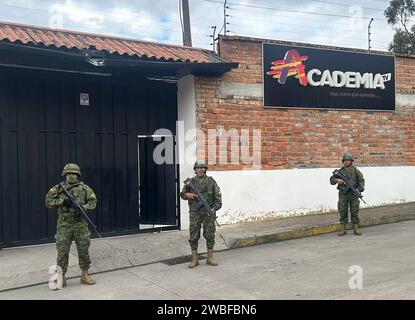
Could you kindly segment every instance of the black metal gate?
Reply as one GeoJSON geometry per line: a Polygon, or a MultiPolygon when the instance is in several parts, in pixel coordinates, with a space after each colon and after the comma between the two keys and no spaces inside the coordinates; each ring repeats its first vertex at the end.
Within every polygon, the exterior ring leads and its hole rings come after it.
{"type": "Polygon", "coordinates": [[[179,203],[177,186],[178,178],[178,173],[175,156],[175,137],[171,135],[139,135],[138,140],[140,165],[139,166],[139,192],[140,214],[140,221],[142,224],[165,225],[179,225],[179,203]],[[157,146],[161,146],[164,151],[162,162],[155,160],[154,152],[157,148],[157,146]],[[175,202],[175,206],[170,205],[175,202]],[[171,150],[171,152],[166,151],[171,150]]]}
{"type": "MultiPolygon", "coordinates": [[[[53,241],[56,225],[56,211],[45,209],[44,198],[50,187],[58,183],[63,165],[68,162],[77,162],[81,167],[84,182],[93,188],[98,198],[97,208],[90,216],[99,227],[99,231],[106,235],[115,235],[139,232],[138,161],[137,135],[151,135],[158,128],[168,128],[175,136],[177,115],[176,84],[111,77],[0,68],[0,246],[11,246],[53,241]],[[80,94],[89,98],[89,105],[81,105],[80,94]]],[[[177,188],[169,166],[157,168],[147,164],[147,170],[157,170],[155,174],[147,173],[145,183],[160,189],[161,183],[151,181],[165,175],[168,182],[161,185],[166,189],[161,192],[157,189],[158,203],[163,203],[163,207],[146,211],[145,219],[160,224],[177,225],[176,201],[177,188]],[[165,210],[166,214],[159,214],[165,210]]],[[[143,193],[143,201],[151,206],[153,193],[143,193]]],[[[148,150],[140,153],[140,162],[150,161],[148,150]]]]}

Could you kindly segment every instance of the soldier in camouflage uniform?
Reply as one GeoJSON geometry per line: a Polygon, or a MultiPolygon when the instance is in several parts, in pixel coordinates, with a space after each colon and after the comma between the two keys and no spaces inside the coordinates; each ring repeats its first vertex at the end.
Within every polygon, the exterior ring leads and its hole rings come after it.
{"type": "MultiPolygon", "coordinates": [[[[215,221],[214,219],[197,199],[197,195],[190,192],[192,190],[186,185],[182,188],[181,197],[184,200],[188,200],[190,218],[189,216],[190,224],[189,230],[190,236],[189,243],[190,243],[192,254],[192,261],[189,266],[189,268],[193,268],[199,265],[197,251],[198,245],[198,241],[200,237],[201,226],[203,226],[203,235],[206,241],[208,255],[207,260],[207,265],[216,266],[219,264],[213,260],[213,249],[215,242],[215,221]]],[[[206,174],[208,167],[204,161],[198,159],[194,165],[196,176],[192,178],[192,181],[195,186],[203,195],[211,208],[215,211],[219,210],[222,206],[222,198],[220,188],[214,179],[206,174]]]]}
{"type": "MultiPolygon", "coordinates": [[[[46,207],[51,208],[57,208],[58,218],[57,222],[56,245],[58,253],[57,261],[57,265],[61,267],[63,274],[63,286],[66,286],[66,279],[65,275],[67,271],[70,248],[72,241],[75,241],[78,253],[79,265],[82,271],[81,280],[81,284],[94,285],[95,281],[91,277],[88,272],[91,263],[89,255],[90,238],[90,234],[87,223],[78,215],[72,203],[64,193],[59,184],[51,188],[46,196],[46,207]]],[[[68,190],[82,207],[85,211],[95,209],[97,201],[96,196],[91,188],[79,180],[81,173],[79,166],[70,162],[63,168],[62,177],[65,177],[65,183],[68,190]]]]}
{"type": "MultiPolygon", "coordinates": [[[[348,222],[348,211],[350,206],[351,217],[351,221],[353,225],[354,235],[362,235],[358,230],[359,219],[358,215],[359,209],[359,199],[350,189],[346,191],[346,188],[343,180],[333,175],[330,178],[330,183],[333,185],[337,184],[337,188],[339,192],[338,210],[340,215],[340,229],[338,233],[339,236],[343,236],[347,233],[346,229],[346,225],[348,222]]],[[[353,164],[354,159],[352,155],[347,153],[342,157],[343,167],[339,170],[344,176],[348,177],[348,181],[362,192],[364,191],[365,181],[362,173],[353,164]]]]}

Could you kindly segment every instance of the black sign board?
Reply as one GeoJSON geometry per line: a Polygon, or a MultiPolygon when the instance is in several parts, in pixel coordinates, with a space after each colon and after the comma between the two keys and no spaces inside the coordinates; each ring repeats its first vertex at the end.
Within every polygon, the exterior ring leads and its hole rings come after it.
{"type": "Polygon", "coordinates": [[[321,49],[305,47],[263,43],[263,70],[264,106],[274,108],[292,108],[346,109],[383,110],[391,111],[395,110],[395,57],[390,55],[371,54],[346,51],[321,49]]]}

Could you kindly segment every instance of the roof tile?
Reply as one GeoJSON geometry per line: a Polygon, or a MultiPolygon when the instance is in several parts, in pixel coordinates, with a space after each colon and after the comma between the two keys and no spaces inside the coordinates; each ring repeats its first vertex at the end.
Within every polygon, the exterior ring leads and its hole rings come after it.
{"type": "Polygon", "coordinates": [[[216,55],[213,51],[197,48],[179,46],[121,38],[116,37],[99,35],[63,30],[50,29],[42,27],[24,25],[6,22],[0,22],[0,41],[17,42],[28,44],[43,45],[47,47],[64,48],[71,49],[75,48],[79,50],[90,49],[95,49],[99,51],[105,51],[111,54],[125,55],[158,60],[182,62],[203,63],[225,62],[216,55]]]}

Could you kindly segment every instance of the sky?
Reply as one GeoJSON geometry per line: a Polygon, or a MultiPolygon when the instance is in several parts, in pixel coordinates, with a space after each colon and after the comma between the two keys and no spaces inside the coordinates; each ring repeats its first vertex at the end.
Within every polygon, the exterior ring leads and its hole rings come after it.
{"type": "MultiPolygon", "coordinates": [[[[392,27],[388,25],[383,12],[389,5],[389,0],[257,0],[228,0],[227,19],[227,34],[339,46],[366,49],[368,48],[368,26],[370,19],[375,18],[371,24],[371,49],[386,51],[394,33],[392,27]]],[[[63,29],[116,36],[174,44],[182,44],[182,35],[180,19],[179,0],[121,0],[117,1],[97,0],[0,0],[0,20],[63,29]]],[[[224,0],[189,0],[193,47],[211,49],[213,26],[217,27],[217,33],[224,25],[224,0]]]]}

